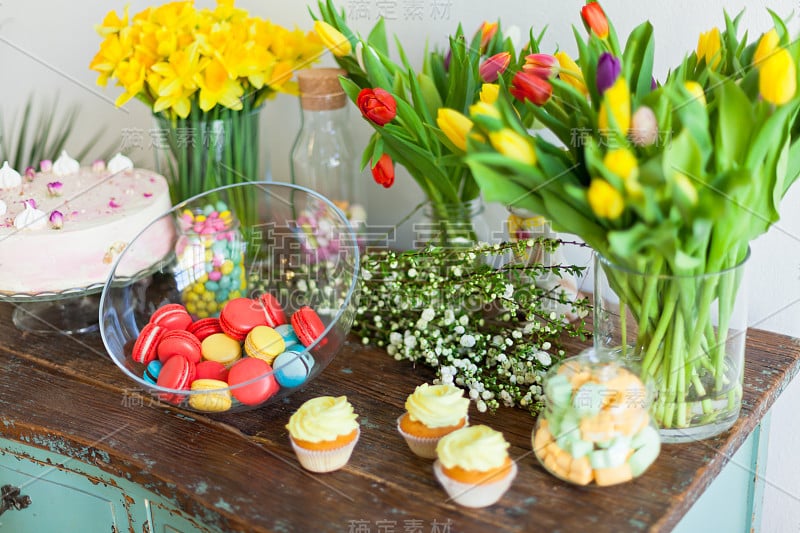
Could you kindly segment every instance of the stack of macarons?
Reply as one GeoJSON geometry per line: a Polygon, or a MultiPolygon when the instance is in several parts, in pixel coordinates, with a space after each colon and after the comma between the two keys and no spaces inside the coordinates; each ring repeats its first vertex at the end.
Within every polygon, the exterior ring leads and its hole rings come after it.
{"type": "Polygon", "coordinates": [[[144,365],[143,380],[171,392],[159,393],[159,399],[179,405],[187,400],[190,408],[206,412],[218,412],[230,410],[236,402],[250,406],[260,405],[282,389],[298,387],[307,380],[316,361],[307,349],[324,333],[325,326],[314,310],[306,306],[291,314],[291,321],[276,298],[267,292],[256,298],[237,298],[225,303],[219,318],[204,318],[194,321],[184,306],[177,304],[168,304],[157,309],[139,334],[132,348],[131,360],[144,365]],[[180,394],[182,390],[194,392],[180,394]]]}
{"type": "Polygon", "coordinates": [[[585,355],[569,358],[551,369],[544,387],[547,402],[546,409],[540,416],[532,440],[534,452],[544,467],[559,478],[580,485],[586,485],[593,482],[600,487],[626,482],[639,476],[656,460],[660,450],[659,434],[649,414],[650,393],[639,377],[616,361],[596,361],[585,355]]]}

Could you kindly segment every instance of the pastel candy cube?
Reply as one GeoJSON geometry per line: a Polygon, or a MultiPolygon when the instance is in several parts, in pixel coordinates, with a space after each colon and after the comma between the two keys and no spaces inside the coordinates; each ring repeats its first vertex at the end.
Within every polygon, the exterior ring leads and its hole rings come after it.
{"type": "Polygon", "coordinates": [[[631,439],[631,445],[634,449],[638,449],[648,445],[657,444],[655,445],[660,445],[660,438],[657,430],[651,426],[647,425],[631,439]]]}
{"type": "Polygon", "coordinates": [[[609,455],[607,450],[601,450],[595,450],[589,454],[589,458],[591,465],[593,469],[604,469],[610,467],[610,460],[609,455]]]}
{"type": "Polygon", "coordinates": [[[657,440],[649,442],[634,452],[628,461],[633,476],[637,477],[644,473],[649,466],[653,463],[660,453],[660,441],[657,440]]]}
{"type": "Polygon", "coordinates": [[[630,481],[633,477],[630,466],[626,463],[614,468],[609,468],[595,469],[594,473],[595,481],[598,486],[607,486],[630,481]]]}
{"type": "Polygon", "coordinates": [[[568,449],[573,458],[577,459],[582,458],[586,456],[593,451],[594,448],[593,443],[577,439],[574,439],[570,444],[568,449]]]}
{"type": "Polygon", "coordinates": [[[565,375],[556,375],[549,379],[546,384],[546,394],[549,400],[551,400],[555,406],[562,407],[568,406],[570,402],[572,393],[572,386],[568,379],[565,375]]]}
{"type": "Polygon", "coordinates": [[[606,451],[608,455],[608,463],[610,467],[617,467],[625,462],[631,450],[630,439],[624,436],[620,436],[615,439],[613,443],[606,451]]]}
{"type": "Polygon", "coordinates": [[[590,416],[599,412],[603,406],[608,391],[605,386],[597,383],[589,382],[581,386],[576,392],[572,400],[573,407],[579,412],[581,416],[590,416]]]}

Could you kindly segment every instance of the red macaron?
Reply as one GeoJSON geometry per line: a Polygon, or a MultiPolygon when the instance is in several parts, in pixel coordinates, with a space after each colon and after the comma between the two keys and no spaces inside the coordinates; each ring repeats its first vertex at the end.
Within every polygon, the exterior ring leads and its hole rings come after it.
{"type": "Polygon", "coordinates": [[[221,333],[223,332],[218,318],[211,317],[200,319],[192,323],[186,330],[195,335],[201,342],[207,337],[213,334],[221,333]]]}
{"type": "MultiPolygon", "coordinates": [[[[157,386],[170,389],[188,390],[195,379],[196,375],[196,368],[194,363],[181,356],[170,357],[163,366],[158,376],[157,386]]],[[[186,395],[162,393],[158,397],[164,401],[175,404],[181,403],[186,395]]]]}
{"type": "Polygon", "coordinates": [[[266,325],[266,318],[263,305],[259,301],[248,298],[238,298],[228,301],[225,305],[222,310],[219,317],[220,325],[224,333],[230,337],[240,342],[244,340],[249,332],[255,327],[261,325],[266,325]]]}
{"type": "Polygon", "coordinates": [[[159,325],[169,330],[185,330],[192,322],[192,318],[182,304],[167,304],[157,309],[151,316],[150,323],[159,325]]]}
{"type": "Polygon", "coordinates": [[[202,356],[200,340],[193,334],[184,330],[172,330],[166,332],[160,339],[157,350],[159,360],[163,363],[175,355],[181,355],[191,362],[196,364],[201,361],[202,356]]]}
{"type": "Polygon", "coordinates": [[[228,382],[231,388],[232,395],[243,404],[253,406],[264,402],[278,391],[280,387],[272,373],[272,367],[262,359],[247,357],[236,362],[230,370],[228,376],[228,382]],[[245,385],[238,385],[254,380],[254,381],[245,385]]]}
{"type": "Polygon", "coordinates": [[[202,361],[196,365],[196,379],[212,379],[220,381],[227,382],[229,371],[223,364],[216,361],[202,361]]]}
{"type": "Polygon", "coordinates": [[[288,323],[286,315],[279,301],[272,295],[268,293],[264,293],[258,298],[263,307],[267,322],[266,325],[273,328],[288,323]]]}
{"type": "MultiPolygon", "coordinates": [[[[295,333],[303,346],[307,347],[315,342],[324,332],[325,326],[316,312],[308,306],[304,306],[291,315],[291,323],[295,333]]],[[[325,339],[319,345],[324,345],[325,339]]]]}
{"type": "Polygon", "coordinates": [[[161,339],[168,330],[161,326],[155,324],[149,323],[142,328],[136,340],[132,349],[131,358],[135,361],[146,365],[157,358],[157,348],[161,339]]]}

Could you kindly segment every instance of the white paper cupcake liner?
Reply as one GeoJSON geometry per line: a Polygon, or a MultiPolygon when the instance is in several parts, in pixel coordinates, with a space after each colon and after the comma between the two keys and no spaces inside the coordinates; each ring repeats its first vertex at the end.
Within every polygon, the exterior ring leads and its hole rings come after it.
{"type": "Polygon", "coordinates": [[[330,450],[309,450],[298,446],[290,435],[290,440],[299,462],[304,468],[312,472],[319,473],[331,472],[339,469],[345,466],[348,462],[360,436],[360,428],[357,428],[356,437],[349,443],[342,447],[330,450]]]}
{"type": "Polygon", "coordinates": [[[509,473],[493,482],[481,484],[471,484],[459,482],[449,477],[443,472],[441,462],[437,459],[433,465],[434,475],[447,493],[451,500],[460,505],[467,507],[477,508],[490,506],[497,502],[510,487],[517,474],[518,469],[516,463],[512,461],[509,473]]]}
{"type": "MultiPolygon", "coordinates": [[[[400,422],[406,413],[398,417],[396,425],[398,432],[402,435],[412,452],[420,457],[428,459],[435,459],[437,456],[436,451],[436,447],[441,437],[424,438],[415,436],[405,432],[401,428],[400,422]]],[[[469,423],[468,415],[466,415],[464,425],[460,427],[466,427],[469,423]]]]}

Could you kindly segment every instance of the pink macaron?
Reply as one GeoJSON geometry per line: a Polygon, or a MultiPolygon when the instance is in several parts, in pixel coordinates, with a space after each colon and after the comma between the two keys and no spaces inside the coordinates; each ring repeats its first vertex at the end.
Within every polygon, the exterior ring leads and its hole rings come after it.
{"type": "MultiPolygon", "coordinates": [[[[295,333],[303,346],[307,347],[315,342],[324,332],[325,326],[316,312],[308,306],[304,306],[291,315],[291,323],[295,333]]],[[[325,340],[320,342],[319,346],[324,346],[325,340]]]]}
{"type": "Polygon", "coordinates": [[[279,301],[272,295],[268,293],[264,293],[258,298],[263,307],[266,318],[266,325],[273,328],[288,323],[286,315],[279,301]]]}
{"type": "Polygon", "coordinates": [[[196,364],[201,361],[202,356],[200,340],[193,334],[184,330],[172,330],[166,332],[160,339],[157,350],[159,360],[164,363],[170,358],[176,355],[181,355],[191,362],[196,364]]]}
{"type": "MultiPolygon", "coordinates": [[[[185,358],[180,356],[175,356],[168,359],[161,369],[157,381],[157,386],[165,388],[183,390],[188,390],[195,379],[196,375],[196,365],[185,358]]],[[[158,397],[164,401],[175,404],[180,404],[184,399],[186,395],[162,393],[158,397]]]]}
{"type": "Polygon", "coordinates": [[[266,325],[266,318],[263,306],[259,301],[248,298],[237,298],[227,302],[220,313],[220,325],[224,333],[237,341],[242,342],[253,328],[260,325],[266,325]]]}
{"type": "Polygon", "coordinates": [[[147,365],[157,357],[157,348],[162,337],[166,334],[168,330],[161,326],[155,324],[149,323],[142,328],[133,346],[131,356],[134,361],[147,365]]]}
{"type": "Polygon", "coordinates": [[[157,309],[151,316],[150,323],[159,325],[169,330],[185,330],[192,322],[192,318],[182,304],[167,304],[157,309]]]}
{"type": "Polygon", "coordinates": [[[264,402],[278,391],[280,387],[272,373],[272,367],[262,359],[247,357],[236,362],[230,370],[228,376],[228,382],[231,388],[232,395],[243,404],[253,406],[264,402]],[[240,385],[252,380],[252,384],[240,385]]]}

